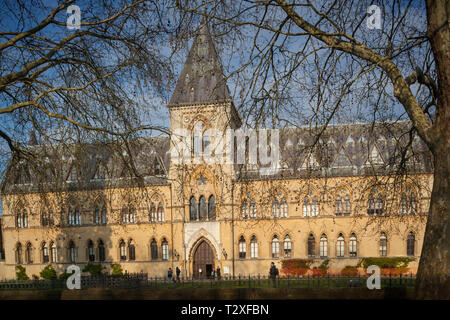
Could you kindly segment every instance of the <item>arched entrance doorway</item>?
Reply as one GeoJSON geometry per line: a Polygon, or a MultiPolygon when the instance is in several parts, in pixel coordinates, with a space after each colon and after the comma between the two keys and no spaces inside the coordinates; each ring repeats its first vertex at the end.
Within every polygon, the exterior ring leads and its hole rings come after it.
{"type": "Polygon", "coordinates": [[[203,240],[196,248],[193,257],[193,274],[194,278],[209,278],[211,275],[211,273],[214,269],[214,263],[215,259],[213,250],[207,242],[203,240]]]}

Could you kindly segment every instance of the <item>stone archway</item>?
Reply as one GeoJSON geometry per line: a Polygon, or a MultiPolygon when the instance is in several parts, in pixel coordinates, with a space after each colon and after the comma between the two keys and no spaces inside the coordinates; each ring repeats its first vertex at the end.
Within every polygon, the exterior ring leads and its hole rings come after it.
{"type": "Polygon", "coordinates": [[[208,278],[211,276],[211,272],[215,269],[215,257],[214,250],[206,240],[202,239],[197,246],[194,251],[193,256],[193,278],[208,278]]]}

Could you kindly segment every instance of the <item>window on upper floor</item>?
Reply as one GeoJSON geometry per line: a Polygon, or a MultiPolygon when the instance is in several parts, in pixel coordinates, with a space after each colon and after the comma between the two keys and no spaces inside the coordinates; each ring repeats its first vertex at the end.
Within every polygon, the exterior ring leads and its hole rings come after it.
{"type": "Polygon", "coordinates": [[[246,257],[246,242],[244,237],[242,235],[239,240],[239,259],[245,259],[246,257]]]}
{"type": "Polygon", "coordinates": [[[284,252],[284,257],[286,258],[290,258],[292,254],[292,245],[291,240],[289,236],[290,235],[286,235],[283,242],[284,252]]]}

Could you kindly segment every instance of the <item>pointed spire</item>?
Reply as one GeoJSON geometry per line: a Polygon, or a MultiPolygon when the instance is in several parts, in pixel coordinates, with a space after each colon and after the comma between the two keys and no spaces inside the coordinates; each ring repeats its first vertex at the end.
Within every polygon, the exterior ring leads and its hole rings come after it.
{"type": "Polygon", "coordinates": [[[222,66],[219,55],[218,55],[206,21],[202,20],[182,71],[177,84],[170,101],[169,106],[181,104],[193,104],[226,101],[231,100],[231,96],[223,73],[222,66]]]}

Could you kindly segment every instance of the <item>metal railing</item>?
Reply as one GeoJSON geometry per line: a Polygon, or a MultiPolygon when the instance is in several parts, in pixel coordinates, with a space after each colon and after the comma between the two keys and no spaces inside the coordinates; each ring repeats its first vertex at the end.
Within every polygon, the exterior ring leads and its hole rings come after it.
{"type": "MultiPolygon", "coordinates": [[[[170,279],[166,277],[150,277],[144,273],[126,274],[122,276],[109,275],[91,276],[81,276],[81,289],[95,288],[142,289],[158,288],[163,289],[202,288],[303,288],[337,288],[366,287],[367,275],[345,276],[332,275],[316,276],[289,276],[277,277],[274,279],[264,275],[239,275],[234,277],[226,276],[199,279],[190,277],[183,277],[170,279]]],[[[67,289],[66,279],[54,279],[52,280],[20,280],[0,281],[0,290],[60,290],[67,289]]],[[[407,275],[390,275],[381,277],[381,288],[406,287],[413,287],[416,281],[415,277],[412,273],[407,275]]]]}

